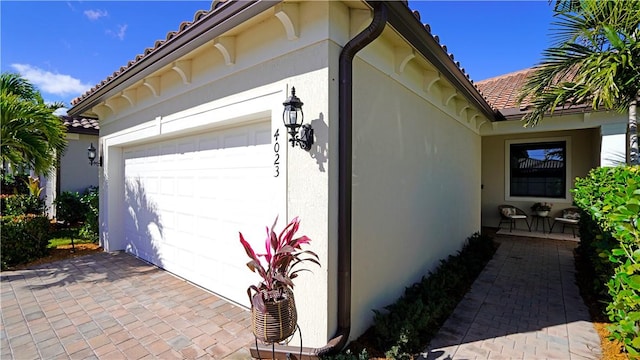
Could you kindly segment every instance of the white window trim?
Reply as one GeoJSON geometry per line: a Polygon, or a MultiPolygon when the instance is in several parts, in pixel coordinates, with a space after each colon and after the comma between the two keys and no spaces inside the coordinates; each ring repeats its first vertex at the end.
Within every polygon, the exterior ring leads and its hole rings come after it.
{"type": "Polygon", "coordinates": [[[571,137],[567,136],[568,137],[531,138],[506,140],[505,143],[504,161],[505,187],[505,201],[548,202],[571,202],[572,198],[570,193],[572,174],[572,162],[571,137]],[[565,166],[566,172],[565,197],[563,198],[522,197],[512,196],[510,194],[510,145],[514,144],[531,143],[556,142],[559,141],[564,141],[566,145],[566,161],[565,166]]]}

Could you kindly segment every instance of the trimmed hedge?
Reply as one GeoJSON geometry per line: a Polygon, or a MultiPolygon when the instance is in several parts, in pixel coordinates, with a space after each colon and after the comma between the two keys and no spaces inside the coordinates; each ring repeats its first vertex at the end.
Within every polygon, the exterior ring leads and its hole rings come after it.
{"type": "Polygon", "coordinates": [[[594,288],[607,304],[606,311],[612,324],[609,328],[613,338],[621,340],[629,354],[635,357],[640,356],[640,166],[622,166],[613,168],[595,168],[584,178],[576,180],[575,189],[572,190],[575,204],[584,212],[580,222],[581,241],[578,251],[589,260],[596,272],[594,288]]]}
{"type": "MultiPolygon", "coordinates": [[[[403,296],[394,303],[385,307],[383,311],[375,310],[374,323],[364,336],[373,340],[375,344],[365,344],[372,347],[369,353],[384,353],[387,358],[398,359],[408,358],[422,350],[468,291],[475,279],[495,253],[497,246],[491,237],[476,233],[468,238],[462,249],[458,253],[440,261],[439,266],[418,282],[406,288],[403,296]]],[[[354,354],[366,354],[366,349],[360,349],[355,345],[353,354],[343,354],[344,358],[360,358],[354,354]]]]}
{"type": "Polygon", "coordinates": [[[2,240],[0,243],[0,261],[2,269],[4,270],[12,266],[28,262],[42,257],[47,255],[50,236],[50,223],[48,218],[44,216],[28,215],[22,215],[18,216],[4,216],[0,218],[2,231],[2,240]]]}

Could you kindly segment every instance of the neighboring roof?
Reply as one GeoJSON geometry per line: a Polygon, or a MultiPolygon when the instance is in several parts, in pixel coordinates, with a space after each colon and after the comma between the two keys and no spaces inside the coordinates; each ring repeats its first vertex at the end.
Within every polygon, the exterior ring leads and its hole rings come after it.
{"type": "Polygon", "coordinates": [[[93,118],[64,116],[59,116],[63,123],[67,128],[67,132],[72,133],[84,134],[95,135],[99,135],[99,124],[98,119],[93,118]]]}
{"type": "MultiPolygon", "coordinates": [[[[161,59],[166,56],[166,52],[174,52],[176,48],[184,47],[184,43],[193,42],[192,37],[199,37],[199,31],[207,31],[217,26],[225,20],[242,11],[251,4],[258,4],[264,7],[273,6],[272,2],[265,1],[247,2],[232,0],[213,0],[210,11],[200,10],[195,13],[193,21],[186,21],[181,23],[178,30],[168,32],[165,39],[156,41],[153,47],[148,48],[104,80],[80,96],[71,101],[72,107],[71,112],[79,113],[89,109],[85,108],[73,109],[83,101],[97,101],[114,87],[136,75],[134,68],[145,69],[144,63],[154,64],[154,57],[161,59]],[[202,26],[206,30],[197,30],[202,26]],[[94,100],[88,99],[93,96],[94,100]]],[[[464,89],[479,105],[491,120],[504,120],[502,114],[498,111],[499,107],[495,106],[483,96],[482,91],[475,85],[459,62],[454,60],[454,54],[448,53],[446,45],[441,45],[439,37],[431,34],[430,25],[420,23],[420,13],[409,8],[407,0],[400,1],[388,1],[392,8],[398,9],[395,5],[400,3],[402,8],[400,12],[407,13],[399,15],[405,20],[412,17],[419,21],[421,30],[414,31],[413,25],[402,24],[403,20],[396,24],[409,26],[404,30],[416,33],[417,37],[413,39],[414,46],[420,46],[414,42],[420,42],[423,47],[437,53],[429,57],[429,61],[442,64],[439,68],[455,85],[464,89]]],[[[227,26],[233,22],[226,22],[227,26]]]]}
{"type": "MultiPolygon", "coordinates": [[[[519,93],[527,81],[527,77],[531,75],[535,70],[535,68],[529,68],[518,71],[483,80],[476,83],[477,87],[488,102],[502,114],[507,120],[518,120],[522,119],[523,115],[530,110],[531,103],[529,99],[525,99],[522,104],[518,104],[519,93]]],[[[593,110],[589,104],[581,104],[571,105],[567,104],[566,106],[558,106],[555,113],[569,114],[572,113],[583,113],[593,110]]],[[[572,79],[573,75],[569,74],[567,79],[572,79]]]]}
{"type": "Polygon", "coordinates": [[[563,161],[551,159],[543,160],[528,158],[519,159],[518,168],[523,169],[559,169],[564,167],[565,162],[563,161]]]}
{"type": "MultiPolygon", "coordinates": [[[[476,86],[491,105],[500,110],[516,108],[517,109],[521,109],[517,101],[518,100],[519,92],[525,83],[527,78],[535,69],[530,68],[476,82],[476,86]]],[[[526,102],[523,106],[526,106],[526,102]]]]}

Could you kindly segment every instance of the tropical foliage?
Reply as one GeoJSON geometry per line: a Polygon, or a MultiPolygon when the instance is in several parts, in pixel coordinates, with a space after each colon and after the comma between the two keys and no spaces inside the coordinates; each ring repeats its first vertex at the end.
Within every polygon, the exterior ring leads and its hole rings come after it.
{"type": "Polygon", "coordinates": [[[66,129],[58,117],[52,113],[62,105],[58,103],[47,106],[38,90],[25,79],[16,74],[3,72],[0,76],[0,124],[1,128],[0,149],[0,156],[4,165],[10,164],[16,170],[32,169],[38,174],[47,174],[53,170],[58,157],[64,150],[66,146],[66,129]]]}
{"type": "MultiPolygon", "coordinates": [[[[45,200],[39,196],[44,188],[40,188],[39,177],[29,177],[14,179],[23,182],[25,191],[11,194],[3,194],[1,199],[2,203],[0,207],[2,215],[25,215],[29,214],[36,215],[45,215],[45,200]]],[[[3,187],[3,191],[7,188],[3,187]]]]}
{"type": "Polygon", "coordinates": [[[309,271],[296,266],[308,261],[320,265],[317,254],[309,250],[302,250],[302,246],[310,243],[311,239],[305,235],[295,238],[293,237],[299,228],[300,220],[296,216],[283,230],[277,237],[274,230],[278,220],[276,216],[273,226],[267,229],[267,236],[265,242],[265,254],[257,254],[241,233],[239,233],[240,241],[250,259],[247,265],[251,271],[259,274],[262,280],[258,285],[251,285],[249,289],[254,289],[255,293],[252,297],[252,305],[261,312],[265,311],[265,301],[279,299],[282,295],[282,289],[287,288],[292,289],[294,285],[292,281],[302,271],[309,271]]]}
{"type": "Polygon", "coordinates": [[[578,251],[589,260],[595,270],[594,285],[595,292],[601,295],[602,301],[606,303],[606,312],[612,323],[610,330],[613,337],[623,343],[628,353],[635,358],[640,357],[640,167],[634,166],[611,168],[598,168],[591,171],[588,176],[577,180],[573,191],[574,201],[588,216],[581,216],[581,241],[578,251]]]}
{"type": "Polygon", "coordinates": [[[523,119],[527,125],[535,125],[547,114],[553,114],[555,109],[579,105],[590,106],[596,110],[601,108],[615,110],[629,113],[628,132],[627,161],[632,164],[638,164],[637,118],[636,111],[637,100],[640,93],[640,1],[613,1],[583,0],[581,1],[557,1],[554,9],[556,21],[552,23],[552,34],[553,45],[543,52],[543,60],[528,79],[520,94],[519,101],[523,103],[531,102],[532,111],[526,114],[523,119]]]}

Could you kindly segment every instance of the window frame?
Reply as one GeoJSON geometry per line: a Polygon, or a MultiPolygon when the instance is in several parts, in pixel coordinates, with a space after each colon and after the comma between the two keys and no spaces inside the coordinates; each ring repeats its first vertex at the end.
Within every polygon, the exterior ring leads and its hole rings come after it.
{"type": "Polygon", "coordinates": [[[531,138],[513,139],[505,141],[504,172],[505,176],[504,177],[505,201],[551,202],[572,202],[570,192],[572,181],[572,155],[571,138],[567,136],[565,137],[531,138]],[[512,144],[535,143],[549,143],[551,142],[565,142],[566,159],[565,160],[565,198],[536,197],[534,196],[511,196],[511,191],[510,187],[511,183],[510,152],[512,144]]]}

